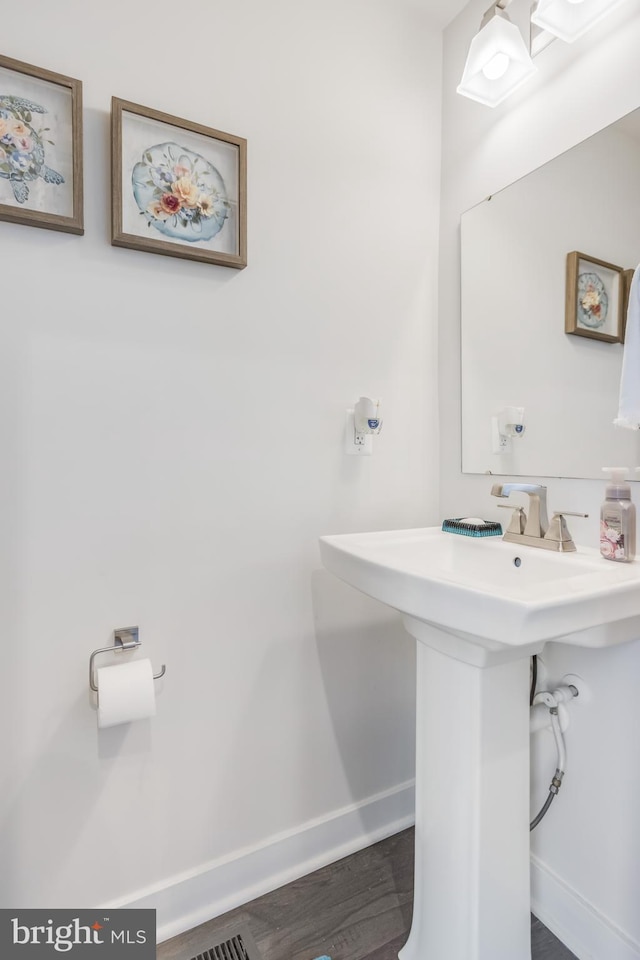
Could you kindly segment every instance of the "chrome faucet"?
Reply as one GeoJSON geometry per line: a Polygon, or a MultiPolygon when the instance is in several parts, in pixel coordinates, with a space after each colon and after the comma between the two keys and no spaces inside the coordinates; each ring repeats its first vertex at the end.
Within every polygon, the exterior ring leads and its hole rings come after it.
{"type": "MultiPolygon", "coordinates": [[[[529,512],[527,517],[523,507],[516,506],[509,526],[502,538],[507,541],[554,550],[560,552],[574,552],[576,548],[563,517],[568,516],[588,517],[586,514],[563,511],[554,513],[550,525],[547,516],[546,487],[542,485],[521,483],[493,484],[491,495],[501,498],[506,498],[513,492],[523,492],[529,496],[529,512]]],[[[510,507],[506,504],[499,506],[510,507]]]]}
{"type": "Polygon", "coordinates": [[[546,486],[534,484],[507,483],[505,484],[494,484],[491,491],[492,495],[501,498],[506,498],[513,492],[522,492],[529,495],[529,512],[523,534],[540,539],[546,534],[549,526],[547,514],[546,496],[547,492],[546,486]]]}

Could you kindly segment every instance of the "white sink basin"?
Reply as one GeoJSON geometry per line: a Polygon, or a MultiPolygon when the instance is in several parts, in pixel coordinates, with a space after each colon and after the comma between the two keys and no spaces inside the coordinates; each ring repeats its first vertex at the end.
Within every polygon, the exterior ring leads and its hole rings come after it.
{"type": "Polygon", "coordinates": [[[475,639],[480,644],[520,646],[552,640],[584,646],[605,646],[640,637],[640,563],[607,562],[596,550],[579,547],[576,553],[564,554],[503,541],[500,537],[475,538],[443,532],[439,527],[321,537],[320,546],[324,566],[345,582],[407,615],[475,639]]]}

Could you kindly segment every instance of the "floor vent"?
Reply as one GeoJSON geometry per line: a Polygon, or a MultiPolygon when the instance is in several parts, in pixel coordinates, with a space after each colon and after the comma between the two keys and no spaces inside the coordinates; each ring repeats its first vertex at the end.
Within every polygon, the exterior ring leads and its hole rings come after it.
{"type": "Polygon", "coordinates": [[[256,944],[248,929],[243,926],[232,929],[226,929],[219,934],[219,939],[204,950],[194,956],[191,960],[261,960],[256,944]]]}

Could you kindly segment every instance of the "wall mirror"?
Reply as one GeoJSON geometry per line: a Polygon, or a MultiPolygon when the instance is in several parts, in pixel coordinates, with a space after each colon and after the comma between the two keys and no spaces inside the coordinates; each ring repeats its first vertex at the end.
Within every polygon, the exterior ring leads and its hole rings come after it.
{"type": "Polygon", "coordinates": [[[638,109],[464,213],[461,222],[461,295],[462,469],[464,473],[602,479],[602,466],[640,466],[640,433],[612,425],[617,415],[623,344],[615,341],[614,312],[628,275],[640,262],[640,113],[638,109]],[[606,339],[565,333],[565,309],[568,295],[567,256],[580,251],[580,271],[593,270],[597,280],[594,297],[599,309],[607,308],[606,339]]]}

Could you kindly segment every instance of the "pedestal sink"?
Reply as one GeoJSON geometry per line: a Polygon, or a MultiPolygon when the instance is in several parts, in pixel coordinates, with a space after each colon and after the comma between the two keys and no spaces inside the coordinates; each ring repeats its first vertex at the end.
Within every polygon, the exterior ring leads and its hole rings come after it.
{"type": "Polygon", "coordinates": [[[597,551],[578,547],[577,553],[561,554],[505,542],[499,537],[472,538],[431,528],[321,537],[320,548],[323,565],[343,581],[401,612],[406,630],[417,640],[416,855],[413,922],[409,938],[399,955],[402,960],[530,960],[529,810],[529,658],[550,641],[593,647],[616,644],[640,637],[640,563],[620,564],[602,559],[597,551]]]}

